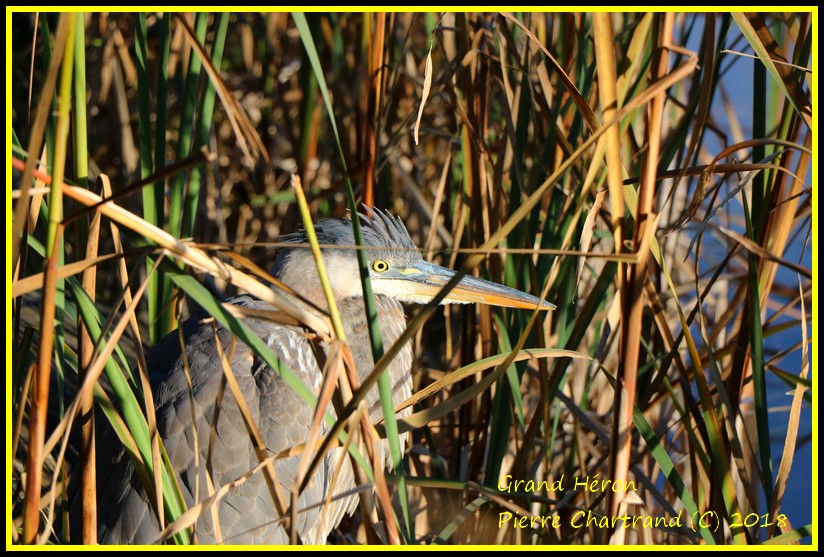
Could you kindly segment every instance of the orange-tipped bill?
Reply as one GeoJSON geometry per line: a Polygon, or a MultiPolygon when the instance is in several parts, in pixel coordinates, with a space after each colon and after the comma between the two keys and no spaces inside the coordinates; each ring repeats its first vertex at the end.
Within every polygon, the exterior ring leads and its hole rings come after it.
{"type": "MultiPolygon", "coordinates": [[[[557,306],[524,292],[468,275],[462,278],[443,300],[441,304],[456,303],[477,303],[514,308],[551,310],[557,306]]],[[[422,261],[401,269],[394,269],[382,277],[386,279],[385,287],[392,283],[391,289],[396,297],[404,301],[419,303],[425,303],[434,298],[456,273],[452,270],[422,261]]]]}

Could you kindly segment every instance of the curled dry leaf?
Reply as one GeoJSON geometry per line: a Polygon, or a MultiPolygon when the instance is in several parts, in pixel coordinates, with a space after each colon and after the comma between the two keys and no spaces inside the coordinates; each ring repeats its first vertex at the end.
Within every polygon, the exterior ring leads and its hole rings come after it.
{"type": "Polygon", "coordinates": [[[427,56],[425,66],[424,85],[421,100],[414,131],[414,137],[416,146],[419,142],[419,130],[425,104],[430,92],[432,80],[432,62],[431,55],[432,47],[431,45],[427,56]]]}

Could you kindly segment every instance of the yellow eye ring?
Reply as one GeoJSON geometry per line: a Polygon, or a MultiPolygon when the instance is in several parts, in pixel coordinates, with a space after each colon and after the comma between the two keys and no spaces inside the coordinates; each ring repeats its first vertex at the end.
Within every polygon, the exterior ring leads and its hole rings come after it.
{"type": "Polygon", "coordinates": [[[377,272],[380,273],[386,272],[389,268],[389,263],[384,260],[377,260],[372,263],[372,269],[377,272]]]}

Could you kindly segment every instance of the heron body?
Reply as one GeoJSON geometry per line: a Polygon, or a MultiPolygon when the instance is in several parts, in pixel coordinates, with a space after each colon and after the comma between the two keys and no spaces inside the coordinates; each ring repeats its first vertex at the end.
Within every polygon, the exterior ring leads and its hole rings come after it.
{"type": "MultiPolygon", "coordinates": [[[[223,369],[215,338],[228,358],[233,333],[202,315],[192,317],[180,326],[185,350],[181,348],[180,333],[172,332],[148,353],[147,360],[154,396],[158,429],[188,508],[252,470],[259,462],[231,389],[222,387],[223,369]],[[185,374],[188,367],[191,389],[185,374]]],[[[401,301],[422,303],[431,299],[454,272],[424,262],[401,221],[377,210],[370,216],[360,215],[370,269],[377,311],[385,345],[391,346],[407,326],[401,301]]],[[[242,342],[237,342],[229,362],[269,454],[275,454],[307,441],[314,410],[242,342]]],[[[98,530],[101,543],[128,544],[155,542],[161,528],[135,468],[110,429],[99,442],[98,477],[98,530]]],[[[204,510],[194,528],[197,543],[288,544],[288,533],[281,523],[263,474],[259,471],[234,488],[217,504],[217,525],[211,509],[204,510]]],[[[337,499],[324,510],[321,504],[328,496],[344,493],[356,486],[349,458],[342,458],[342,472],[332,486],[332,476],[342,449],[330,450],[300,496],[298,520],[297,531],[303,543],[320,545],[345,514],[353,512],[359,500],[353,494],[337,499]]],[[[361,381],[374,368],[355,250],[329,248],[322,250],[345,333],[361,381]]],[[[318,393],[322,377],[312,345],[301,328],[248,318],[245,322],[304,383],[318,393]]],[[[297,247],[279,250],[271,274],[319,307],[327,308],[304,232],[297,232],[284,239],[297,247]]],[[[515,307],[553,307],[527,294],[468,276],[453,290],[445,303],[479,301],[515,307]]],[[[395,407],[411,395],[411,347],[408,343],[388,367],[395,407]]],[[[354,242],[350,221],[332,218],[315,224],[320,245],[353,246],[354,242]]],[[[274,468],[284,493],[288,493],[296,477],[300,456],[275,461],[274,468]]],[[[227,301],[248,308],[272,310],[270,304],[245,295],[227,301]]],[[[365,398],[373,421],[382,415],[377,389],[372,389],[365,398]]],[[[389,465],[388,444],[384,444],[384,461],[389,465]]]]}

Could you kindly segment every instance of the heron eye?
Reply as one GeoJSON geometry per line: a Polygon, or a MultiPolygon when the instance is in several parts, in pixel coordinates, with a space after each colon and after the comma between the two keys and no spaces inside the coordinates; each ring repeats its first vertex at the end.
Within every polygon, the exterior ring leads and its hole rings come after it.
{"type": "Polygon", "coordinates": [[[372,263],[373,270],[379,273],[383,273],[389,269],[389,263],[384,260],[377,260],[372,263]]]}

